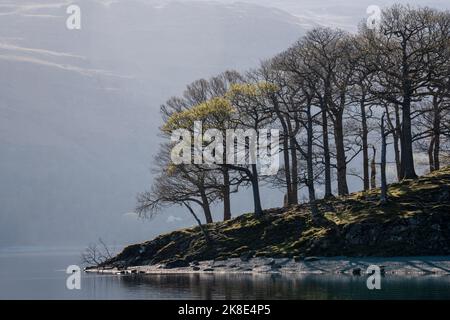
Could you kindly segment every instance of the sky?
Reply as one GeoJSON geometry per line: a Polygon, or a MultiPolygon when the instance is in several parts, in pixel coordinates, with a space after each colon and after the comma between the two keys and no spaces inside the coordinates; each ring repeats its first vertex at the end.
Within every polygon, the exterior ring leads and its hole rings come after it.
{"type": "MultiPolygon", "coordinates": [[[[0,246],[57,245],[86,245],[100,237],[113,246],[147,240],[163,232],[195,224],[191,217],[179,207],[169,208],[152,221],[138,219],[134,211],[136,194],[150,188],[152,160],[159,143],[158,128],[161,124],[158,107],[171,96],[180,95],[186,84],[199,78],[207,78],[228,69],[244,71],[285,49],[316,24],[354,31],[358,23],[367,17],[366,10],[368,5],[388,6],[392,1],[253,0],[231,1],[100,0],[68,1],[57,0],[21,1],[0,0],[0,246]],[[81,30],[66,29],[67,7],[74,3],[81,7],[81,30]]],[[[250,192],[242,192],[232,198],[233,216],[251,210],[250,192]]],[[[282,193],[265,189],[263,199],[264,207],[276,207],[282,205],[282,193]]],[[[400,1],[406,3],[449,9],[450,1],[400,1]]],[[[360,189],[360,181],[350,178],[353,191],[360,189]]],[[[215,207],[215,218],[220,219],[221,207],[215,207]]]]}

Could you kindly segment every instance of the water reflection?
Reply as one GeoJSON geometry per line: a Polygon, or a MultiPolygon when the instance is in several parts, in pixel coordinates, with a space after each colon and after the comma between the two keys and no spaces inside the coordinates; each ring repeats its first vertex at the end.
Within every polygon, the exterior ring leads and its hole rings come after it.
{"type": "Polygon", "coordinates": [[[68,265],[79,263],[79,250],[48,251],[44,252],[32,252],[0,253],[0,299],[450,299],[450,276],[431,276],[399,277],[387,276],[382,278],[380,290],[367,290],[365,276],[329,275],[292,275],[286,276],[262,274],[214,274],[158,275],[125,275],[121,276],[94,274],[82,274],[81,290],[68,290],[66,286],[67,275],[65,271],[68,265]]]}
{"type": "Polygon", "coordinates": [[[157,291],[160,298],[209,299],[450,299],[450,276],[427,276],[401,277],[387,276],[382,278],[382,290],[368,290],[366,284],[366,277],[339,275],[290,275],[286,276],[259,274],[252,275],[222,274],[190,274],[188,275],[146,275],[124,276],[120,282],[128,289],[139,295],[143,294],[145,298],[145,291],[153,292],[157,291]]]}

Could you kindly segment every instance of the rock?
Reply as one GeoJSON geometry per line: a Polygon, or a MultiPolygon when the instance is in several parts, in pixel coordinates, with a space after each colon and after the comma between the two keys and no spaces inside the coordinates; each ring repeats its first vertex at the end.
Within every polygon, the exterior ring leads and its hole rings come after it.
{"type": "Polygon", "coordinates": [[[168,269],[184,267],[188,267],[189,265],[189,264],[186,260],[180,259],[172,261],[166,263],[165,268],[168,269]]]}
{"type": "Polygon", "coordinates": [[[142,259],[141,265],[151,265],[152,263],[153,262],[149,259],[144,259],[143,261],[142,259]]]}
{"type": "Polygon", "coordinates": [[[221,267],[225,267],[226,265],[222,262],[217,262],[217,261],[213,263],[213,267],[217,267],[217,268],[221,267]]]}
{"type": "Polygon", "coordinates": [[[439,224],[434,224],[429,227],[435,231],[440,231],[440,229],[441,229],[439,224]]]}
{"type": "Polygon", "coordinates": [[[380,273],[381,275],[385,275],[386,271],[385,270],[385,266],[383,265],[381,266],[380,267],[380,273]]]}
{"type": "Polygon", "coordinates": [[[203,269],[203,271],[208,272],[214,271],[214,268],[207,268],[203,269]]]}
{"type": "Polygon", "coordinates": [[[444,185],[440,187],[440,191],[437,198],[438,202],[442,202],[447,201],[450,199],[450,187],[448,185],[444,185]]]}
{"type": "Polygon", "coordinates": [[[311,262],[320,260],[320,258],[312,256],[310,257],[305,257],[304,260],[306,262],[311,262]]]}
{"type": "Polygon", "coordinates": [[[294,256],[293,258],[295,262],[299,262],[303,260],[303,257],[299,256],[294,256]]]}
{"type": "Polygon", "coordinates": [[[112,266],[89,266],[87,267],[86,267],[82,270],[87,271],[93,269],[105,271],[103,270],[111,270],[115,268],[112,266]]]}
{"type": "Polygon", "coordinates": [[[254,253],[251,251],[250,251],[243,253],[240,257],[241,261],[247,262],[248,261],[253,257],[254,253]]]}
{"type": "Polygon", "coordinates": [[[196,266],[200,265],[199,264],[199,262],[195,260],[196,261],[192,261],[191,264],[191,265],[196,266]]]}
{"type": "Polygon", "coordinates": [[[274,259],[270,259],[264,264],[270,266],[275,264],[275,260],[274,259]]]}
{"type": "Polygon", "coordinates": [[[199,271],[200,269],[201,268],[197,266],[193,266],[192,269],[194,271],[199,271]]]}
{"type": "Polygon", "coordinates": [[[352,274],[356,276],[360,276],[361,274],[361,268],[355,268],[352,270],[352,274]]]}

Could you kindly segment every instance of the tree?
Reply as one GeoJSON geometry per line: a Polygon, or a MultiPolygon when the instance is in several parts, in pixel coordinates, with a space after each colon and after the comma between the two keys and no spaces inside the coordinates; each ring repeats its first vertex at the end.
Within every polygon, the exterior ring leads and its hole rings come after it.
{"type": "Polygon", "coordinates": [[[301,79],[306,75],[314,78],[315,84],[320,89],[316,90],[316,96],[321,112],[322,143],[323,153],[325,185],[325,198],[332,197],[331,176],[331,161],[330,154],[327,111],[329,105],[331,85],[331,70],[333,67],[328,52],[325,48],[328,42],[332,40],[332,32],[328,29],[314,29],[308,33],[306,38],[300,40],[278,57],[278,67],[287,72],[295,74],[301,79]]]}
{"type": "Polygon", "coordinates": [[[83,263],[89,266],[99,266],[103,264],[107,261],[113,258],[114,254],[111,250],[101,238],[99,238],[98,243],[91,243],[85,250],[82,254],[81,257],[83,263]]]}
{"type": "Polygon", "coordinates": [[[360,133],[362,153],[363,181],[363,190],[369,190],[371,177],[369,171],[369,134],[373,129],[370,124],[370,121],[373,115],[373,107],[377,105],[379,102],[370,92],[373,80],[373,76],[367,67],[365,57],[365,51],[368,45],[365,37],[361,35],[357,35],[353,38],[354,54],[349,58],[354,69],[352,81],[352,85],[350,91],[350,97],[355,106],[354,118],[359,118],[360,124],[360,133]]]}
{"type": "MultiPolygon", "coordinates": [[[[228,70],[215,77],[211,78],[209,82],[210,91],[213,97],[223,97],[229,90],[231,85],[242,81],[242,76],[237,72],[228,70]]],[[[221,193],[223,201],[223,209],[224,207],[223,220],[225,221],[231,219],[231,211],[230,194],[233,192],[237,192],[237,188],[232,191],[232,187],[239,184],[239,179],[231,177],[229,168],[226,166],[220,166],[220,170],[222,171],[223,181],[222,191],[221,193]]],[[[231,120],[227,117],[217,119],[216,128],[218,128],[224,132],[226,129],[227,121],[231,120]]],[[[223,158],[226,158],[226,153],[225,153],[223,158]]],[[[226,152],[225,147],[224,145],[224,150],[226,152]]]]}
{"type": "MultiPolygon", "coordinates": [[[[348,194],[347,175],[347,169],[346,146],[344,142],[344,111],[350,102],[348,98],[349,89],[351,82],[353,71],[353,67],[349,58],[353,53],[352,38],[344,32],[340,30],[334,30],[327,28],[317,28],[307,33],[304,40],[297,43],[294,47],[290,49],[290,55],[301,57],[302,64],[307,68],[307,73],[316,76],[316,83],[322,90],[316,94],[322,111],[322,129],[325,169],[325,197],[331,197],[331,153],[329,144],[328,127],[328,120],[331,120],[333,127],[333,135],[336,151],[336,162],[338,189],[338,194],[343,195],[348,194]]],[[[299,70],[298,66],[297,68],[291,68],[292,71],[299,70]]]]}
{"type": "MultiPolygon", "coordinates": [[[[255,215],[259,218],[263,214],[261,202],[259,183],[259,175],[256,160],[255,148],[252,151],[252,144],[255,145],[263,138],[267,139],[267,137],[261,137],[259,130],[264,129],[266,125],[272,122],[272,115],[267,108],[266,99],[278,89],[272,84],[264,82],[260,82],[255,84],[249,83],[233,84],[226,96],[236,111],[233,121],[233,128],[241,131],[246,140],[246,133],[249,129],[257,135],[253,137],[249,136],[249,142],[239,141],[239,138],[235,139],[234,136],[230,141],[227,136],[227,150],[231,150],[240,145],[245,144],[245,149],[249,152],[246,156],[249,160],[253,157],[255,161],[249,161],[249,165],[238,165],[231,164],[228,160],[225,166],[242,173],[250,181],[252,189],[255,215]]],[[[271,150],[271,154],[275,154],[279,151],[271,150]]],[[[271,139],[278,139],[278,136],[271,136],[271,139]]],[[[261,150],[261,146],[259,146],[259,151],[265,152],[268,150],[261,150]]]]}
{"type": "MultiPolygon", "coordinates": [[[[211,99],[189,109],[184,111],[175,113],[170,116],[164,125],[163,130],[170,132],[181,128],[187,130],[193,130],[196,121],[202,124],[202,133],[206,133],[208,129],[213,130],[219,130],[218,134],[223,136],[225,127],[243,131],[244,135],[247,129],[252,129],[258,135],[258,129],[262,128],[267,122],[270,117],[261,111],[263,106],[258,99],[265,94],[266,90],[270,90],[270,86],[263,84],[233,84],[230,88],[225,97],[211,99]]],[[[240,144],[246,144],[245,139],[253,137],[244,137],[244,141],[239,141],[239,138],[233,137],[230,140],[226,132],[226,141],[219,142],[221,147],[225,143],[225,147],[219,153],[221,157],[220,161],[215,161],[212,165],[231,170],[236,171],[244,175],[239,182],[249,181],[252,187],[255,211],[255,215],[262,216],[262,209],[259,188],[259,183],[258,172],[256,163],[246,164],[234,164],[234,161],[229,161],[230,157],[234,152],[233,148],[240,144]]],[[[209,146],[213,142],[202,140],[200,148],[202,149],[209,146]]],[[[251,157],[251,147],[247,145],[245,147],[251,157]]],[[[259,140],[259,136],[255,135],[253,143],[259,140]]]]}
{"type": "Polygon", "coordinates": [[[275,58],[273,63],[274,67],[284,72],[283,77],[291,93],[287,99],[281,99],[285,107],[288,123],[293,122],[295,131],[291,133],[289,141],[292,148],[300,153],[301,157],[306,161],[306,174],[303,180],[308,189],[309,202],[311,206],[311,211],[314,218],[318,218],[320,214],[316,204],[315,182],[318,178],[314,170],[316,166],[316,159],[314,151],[315,143],[317,142],[314,127],[318,122],[316,118],[320,115],[322,111],[320,107],[314,106],[318,94],[317,85],[318,78],[309,72],[304,60],[305,57],[297,52],[290,50],[275,58]],[[298,135],[302,132],[306,132],[306,139],[302,140],[298,135]]]}
{"type": "Polygon", "coordinates": [[[414,103],[418,101],[428,94],[426,89],[432,80],[435,70],[439,70],[441,64],[446,63],[441,59],[436,59],[440,54],[441,46],[432,31],[436,22],[437,11],[427,8],[413,9],[407,6],[395,5],[383,11],[379,30],[367,30],[362,32],[369,37],[369,47],[367,52],[370,57],[370,70],[375,76],[377,84],[371,93],[383,100],[401,107],[401,174],[401,178],[409,179],[417,177],[414,166],[412,124],[412,115],[414,103]]]}
{"type": "Polygon", "coordinates": [[[261,104],[265,105],[265,112],[273,117],[271,125],[281,130],[280,138],[281,142],[281,146],[280,151],[283,156],[283,167],[281,171],[283,177],[276,175],[272,181],[276,186],[282,186],[286,188],[285,199],[286,197],[285,206],[298,204],[299,175],[299,163],[296,142],[296,137],[301,129],[297,120],[298,108],[302,99],[299,88],[279,66],[279,62],[274,58],[263,62],[259,68],[252,71],[249,75],[254,83],[271,83],[273,91],[266,96],[261,97],[261,104]]]}
{"type": "MultiPolygon", "coordinates": [[[[188,136],[189,141],[181,141],[188,149],[188,164],[180,164],[172,165],[186,176],[195,175],[190,180],[195,181],[200,178],[200,183],[196,184],[202,198],[202,204],[207,203],[208,198],[206,194],[206,190],[212,190],[216,197],[220,196],[224,199],[224,185],[223,181],[218,182],[216,177],[217,173],[225,159],[226,154],[223,154],[224,146],[223,141],[214,140],[222,137],[226,126],[231,121],[231,116],[234,111],[228,101],[223,98],[214,98],[182,111],[172,113],[162,128],[162,131],[169,135],[181,129],[186,131],[188,136]],[[214,152],[222,152],[222,159],[217,163],[210,161],[205,162],[203,155],[204,148],[211,146],[215,143],[218,143],[217,147],[211,151],[211,157],[215,158],[214,152]],[[213,141],[209,141],[204,138],[208,130],[220,131],[213,141]],[[200,132],[195,132],[196,128],[196,122],[201,124],[200,132]],[[206,184],[204,177],[208,177],[208,184],[206,184]],[[182,169],[187,167],[187,171],[182,169]]],[[[211,216],[209,210],[209,205],[203,208],[208,212],[207,217],[211,216]]],[[[173,149],[169,152],[173,157],[174,149],[173,149]]],[[[230,190],[228,189],[225,193],[229,196],[230,190]]],[[[229,187],[230,181],[228,177],[227,181],[229,187]]],[[[227,210],[225,210],[225,218],[230,218],[226,216],[227,210]]],[[[208,223],[213,219],[207,218],[208,223]]]]}
{"type": "MultiPolygon", "coordinates": [[[[173,114],[189,111],[193,107],[203,104],[212,99],[223,97],[233,83],[242,81],[241,75],[237,72],[232,70],[228,70],[208,80],[202,79],[197,80],[188,85],[183,94],[183,98],[174,97],[168,100],[165,105],[161,106],[161,111],[164,121],[168,121],[173,114]]],[[[219,171],[222,176],[222,181],[214,174],[217,182],[215,186],[219,196],[223,203],[223,220],[225,221],[231,218],[231,213],[230,194],[237,191],[236,187],[239,183],[239,179],[230,175],[229,169],[225,166],[214,168],[219,171]]],[[[228,118],[216,118],[213,127],[218,129],[224,131],[227,124],[228,118]]],[[[197,168],[211,171],[211,165],[207,168],[204,166],[197,166],[197,168]]],[[[170,135],[170,130],[162,131],[166,136],[170,135]]],[[[187,129],[191,130],[193,127],[187,129]]]]}
{"type": "Polygon", "coordinates": [[[208,184],[208,172],[203,171],[193,172],[182,165],[174,165],[169,162],[167,149],[163,148],[161,155],[162,160],[160,161],[158,169],[154,170],[160,172],[158,176],[154,178],[151,190],[141,193],[137,197],[137,204],[136,211],[140,217],[147,218],[151,218],[163,208],[174,205],[180,205],[187,208],[199,226],[207,241],[210,239],[206,229],[202,224],[200,219],[193,208],[193,204],[197,204],[203,209],[206,222],[210,223],[212,220],[209,204],[217,198],[217,194],[209,188],[204,187],[208,184]]]}

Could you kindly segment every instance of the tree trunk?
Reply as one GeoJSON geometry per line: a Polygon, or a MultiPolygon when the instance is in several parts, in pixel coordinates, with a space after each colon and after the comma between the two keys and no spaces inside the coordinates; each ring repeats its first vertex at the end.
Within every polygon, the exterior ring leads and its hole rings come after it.
{"type": "Polygon", "coordinates": [[[224,216],[223,220],[226,221],[230,219],[231,219],[231,215],[230,194],[230,186],[229,171],[227,167],[223,167],[222,171],[223,173],[224,186],[223,187],[223,202],[224,216]]]}
{"type": "Polygon", "coordinates": [[[194,211],[189,204],[185,203],[184,204],[188,209],[196,221],[199,227],[205,238],[206,243],[209,245],[211,242],[208,232],[205,227],[197,216],[194,211]]]}
{"type": "Polygon", "coordinates": [[[259,187],[258,178],[257,168],[256,164],[252,164],[252,174],[251,179],[253,195],[254,205],[254,211],[256,216],[259,217],[263,215],[263,213],[261,203],[259,187]]]}
{"type": "Polygon", "coordinates": [[[285,119],[279,109],[278,103],[275,100],[274,103],[275,111],[280,122],[283,130],[283,142],[282,140],[283,147],[284,167],[285,171],[286,189],[286,194],[287,198],[284,202],[284,206],[290,205],[292,202],[292,196],[291,184],[292,186],[291,177],[290,163],[289,154],[289,133],[287,125],[285,119]]]}
{"type": "Polygon", "coordinates": [[[318,208],[317,208],[315,191],[314,184],[313,158],[313,123],[311,115],[311,108],[312,107],[308,106],[307,111],[308,122],[307,123],[307,184],[309,197],[309,201],[311,209],[312,216],[316,218],[320,215],[318,208]]]}
{"type": "Polygon", "coordinates": [[[381,159],[381,190],[380,203],[382,204],[386,204],[388,199],[387,198],[387,191],[386,170],[386,138],[384,122],[384,114],[381,119],[381,132],[382,138],[381,159]]]}
{"type": "Polygon", "coordinates": [[[401,179],[401,166],[399,140],[399,135],[395,130],[393,133],[393,139],[394,155],[396,166],[397,180],[400,181],[401,179]]]}
{"type": "Polygon", "coordinates": [[[365,105],[365,96],[363,95],[360,102],[361,113],[362,129],[362,136],[363,168],[363,187],[364,191],[368,191],[370,187],[369,166],[368,143],[368,132],[366,112],[365,105]]]}
{"type": "Polygon", "coordinates": [[[439,157],[440,151],[440,135],[441,117],[438,98],[434,95],[433,100],[434,118],[433,122],[434,142],[434,155],[433,153],[434,170],[439,170],[440,168],[440,161],[439,157]]]}
{"type": "Polygon", "coordinates": [[[371,163],[371,188],[374,189],[376,188],[376,149],[373,145],[372,147],[373,151],[373,157],[371,163]]]}
{"type": "Polygon", "coordinates": [[[434,169],[436,170],[440,170],[440,161],[439,157],[440,149],[440,135],[438,132],[435,137],[434,152],[434,169]]]}
{"type": "Polygon", "coordinates": [[[392,121],[390,117],[390,111],[388,105],[385,106],[385,113],[387,121],[390,131],[392,132],[393,140],[394,157],[396,166],[396,170],[397,180],[400,181],[401,179],[401,171],[400,154],[400,150],[399,145],[401,133],[400,123],[399,110],[399,106],[395,104],[394,105],[395,125],[392,121]]]}
{"type": "Polygon", "coordinates": [[[294,134],[290,122],[288,122],[289,138],[290,151],[291,165],[291,185],[290,192],[291,190],[290,204],[298,204],[298,164],[297,155],[296,142],[294,134]]]}
{"type": "Polygon", "coordinates": [[[291,192],[292,196],[291,198],[292,204],[298,204],[298,163],[296,149],[294,138],[291,137],[291,151],[292,167],[291,165],[292,171],[292,183],[291,192]]]}
{"type": "Polygon", "coordinates": [[[343,125],[342,112],[338,111],[335,115],[334,126],[334,133],[336,148],[337,177],[338,187],[338,191],[339,195],[347,195],[349,192],[347,182],[347,176],[346,174],[347,168],[344,143],[343,125]]]}
{"type": "Polygon", "coordinates": [[[328,128],[328,124],[327,111],[325,106],[322,106],[321,110],[322,116],[323,149],[324,155],[324,161],[325,191],[324,197],[325,199],[333,197],[332,193],[331,182],[331,164],[329,146],[328,128]]]}
{"type": "Polygon", "coordinates": [[[408,81],[404,81],[406,82],[404,92],[402,108],[402,130],[401,153],[402,179],[414,179],[418,177],[415,172],[414,163],[413,151],[412,144],[411,117],[411,96],[408,81]]]}
{"type": "Polygon", "coordinates": [[[429,144],[428,151],[429,168],[430,172],[431,172],[435,171],[434,156],[434,149],[435,139],[436,138],[432,137],[429,144]]]}
{"type": "Polygon", "coordinates": [[[212,215],[210,210],[209,201],[203,189],[199,192],[201,193],[202,207],[204,212],[206,223],[211,223],[213,222],[212,215]]]}
{"type": "Polygon", "coordinates": [[[395,104],[395,130],[393,131],[394,145],[394,153],[396,165],[397,176],[397,180],[400,181],[402,176],[402,170],[401,161],[400,148],[399,146],[401,142],[401,125],[399,111],[399,106],[395,104]]]}
{"type": "Polygon", "coordinates": [[[289,151],[288,139],[286,135],[283,139],[283,146],[284,166],[285,171],[286,187],[286,191],[287,201],[285,201],[288,207],[292,202],[292,192],[291,185],[292,187],[291,172],[290,166],[289,151]]]}

